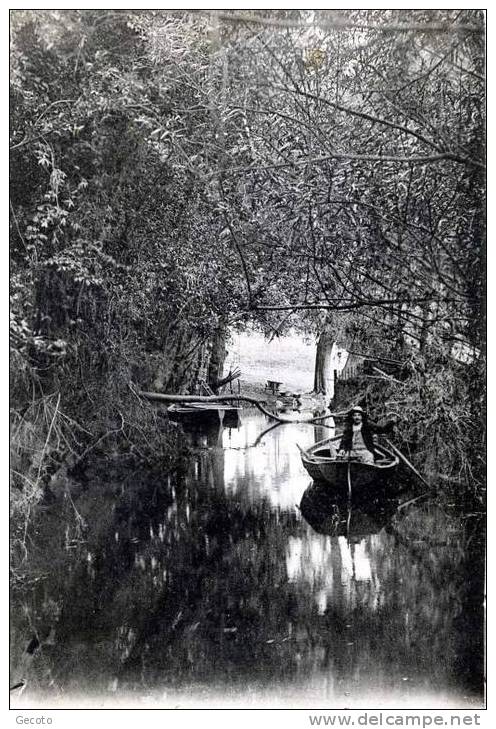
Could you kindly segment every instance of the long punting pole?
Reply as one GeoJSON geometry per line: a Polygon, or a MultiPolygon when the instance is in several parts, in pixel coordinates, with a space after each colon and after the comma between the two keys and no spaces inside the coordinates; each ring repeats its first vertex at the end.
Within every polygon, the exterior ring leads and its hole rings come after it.
{"type": "Polygon", "coordinates": [[[413,472],[429,489],[431,486],[411,463],[404,455],[389,439],[385,438],[385,441],[393,451],[413,472]]]}

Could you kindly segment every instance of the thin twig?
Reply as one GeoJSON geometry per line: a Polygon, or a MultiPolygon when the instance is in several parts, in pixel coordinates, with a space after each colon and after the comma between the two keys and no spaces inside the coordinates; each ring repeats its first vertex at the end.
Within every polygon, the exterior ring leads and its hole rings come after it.
{"type": "Polygon", "coordinates": [[[60,401],[60,392],[57,397],[57,401],[46,439],[41,453],[39,466],[37,475],[36,480],[36,486],[38,486],[39,481],[44,458],[45,454],[51,435],[51,434],[57,414],[60,401]]]}

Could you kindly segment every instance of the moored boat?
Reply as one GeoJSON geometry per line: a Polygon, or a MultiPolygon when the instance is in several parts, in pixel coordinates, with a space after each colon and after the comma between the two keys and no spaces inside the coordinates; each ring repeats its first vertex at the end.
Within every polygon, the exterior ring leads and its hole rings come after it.
{"type": "Polygon", "coordinates": [[[378,488],[387,484],[395,473],[399,463],[398,457],[391,451],[381,445],[374,446],[377,456],[374,464],[369,464],[344,458],[336,458],[333,453],[339,444],[342,436],[337,436],[317,443],[305,450],[301,450],[301,456],[304,467],[314,481],[326,483],[329,488],[339,493],[348,493],[350,486],[354,496],[365,495],[370,495],[378,488]],[[330,445],[335,446],[331,451],[330,445]]]}
{"type": "Polygon", "coordinates": [[[226,424],[237,424],[239,420],[239,415],[241,408],[232,405],[221,403],[216,403],[193,402],[189,403],[173,404],[167,408],[168,415],[171,420],[195,422],[205,422],[218,421],[226,424]]]}

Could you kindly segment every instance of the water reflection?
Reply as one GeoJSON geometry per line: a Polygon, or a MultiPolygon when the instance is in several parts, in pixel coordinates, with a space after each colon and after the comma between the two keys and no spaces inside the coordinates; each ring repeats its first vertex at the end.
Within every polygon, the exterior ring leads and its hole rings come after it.
{"type": "Polygon", "coordinates": [[[355,542],[368,535],[378,533],[390,520],[396,511],[398,504],[397,500],[393,498],[388,499],[384,497],[362,503],[358,506],[349,504],[346,498],[339,500],[336,495],[328,490],[325,484],[312,483],[306,490],[303,495],[300,506],[303,516],[316,532],[333,536],[345,536],[350,540],[355,542]]]}
{"type": "Polygon", "coordinates": [[[355,609],[358,603],[373,611],[379,608],[382,589],[382,578],[378,575],[377,557],[385,537],[379,534],[395,514],[397,503],[393,501],[366,504],[358,508],[349,504],[347,500],[339,501],[321,484],[312,484],[304,493],[300,505],[302,514],[314,532],[289,544],[288,557],[288,574],[306,580],[312,585],[319,613],[324,614],[330,608],[342,615],[348,614],[355,609]]]}
{"type": "Polygon", "coordinates": [[[190,433],[193,452],[185,472],[167,476],[150,471],[120,472],[100,463],[86,487],[71,485],[73,496],[53,505],[33,522],[31,564],[44,577],[15,592],[13,618],[13,679],[29,677],[23,701],[41,693],[53,703],[75,693],[113,697],[152,697],[162,705],[201,705],[220,693],[226,703],[234,696],[261,702],[269,696],[273,706],[318,698],[338,707],[365,705],[372,694],[386,705],[428,693],[434,706],[480,704],[482,676],[482,581],[475,567],[481,558],[478,528],[435,503],[419,503],[395,514],[395,504],[375,504],[349,513],[346,504],[331,503],[322,487],[312,486],[300,462],[296,443],[306,447],[330,431],[307,425],[283,425],[260,436],[270,424],[259,414],[246,416],[240,429],[211,429],[190,433]],[[40,638],[40,647],[26,663],[26,646],[34,631],[40,638]],[[89,529],[84,535],[76,535],[72,502],[89,529]]]}
{"type": "Polygon", "coordinates": [[[323,438],[334,435],[334,430],[321,425],[295,424],[273,426],[264,415],[255,412],[243,417],[239,428],[224,428],[212,427],[206,433],[204,428],[200,433],[190,431],[191,444],[201,449],[193,465],[193,478],[198,481],[205,477],[210,484],[218,484],[230,494],[245,503],[251,503],[265,499],[276,509],[295,510],[303,492],[309,483],[309,476],[302,467],[297,443],[304,448],[323,438]]]}

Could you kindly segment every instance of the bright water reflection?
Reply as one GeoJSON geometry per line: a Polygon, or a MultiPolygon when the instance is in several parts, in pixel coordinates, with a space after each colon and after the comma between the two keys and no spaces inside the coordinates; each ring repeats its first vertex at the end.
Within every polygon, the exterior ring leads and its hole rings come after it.
{"type": "Polygon", "coordinates": [[[316,440],[334,435],[333,429],[305,424],[282,425],[271,430],[257,442],[260,435],[268,426],[266,417],[257,413],[242,422],[238,429],[224,429],[222,443],[224,450],[222,455],[224,466],[224,487],[229,493],[240,495],[242,499],[256,500],[267,499],[273,507],[286,510],[295,510],[309,481],[308,475],[302,466],[297,444],[303,447],[309,447],[316,440]],[[254,450],[253,443],[257,443],[254,450]]]}
{"type": "Polygon", "coordinates": [[[13,619],[13,677],[30,677],[21,701],[29,703],[41,695],[55,704],[75,695],[98,696],[105,706],[117,701],[148,703],[155,706],[243,705],[347,707],[413,704],[440,707],[482,704],[482,556],[478,525],[433,502],[420,503],[395,514],[397,502],[377,503],[349,511],[346,504],[334,504],[325,489],[311,484],[302,466],[296,444],[307,446],[333,432],[320,426],[291,424],[272,429],[263,415],[245,414],[240,429],[205,428],[189,435],[194,450],[185,473],[167,477],[150,471],[116,472],[104,464],[94,468],[86,485],[71,484],[71,496],[39,515],[33,529],[33,563],[43,578],[16,592],[13,619]],[[25,648],[35,629],[41,647],[28,658],[25,648]],[[89,529],[83,533],[74,524],[74,507],[89,529]]]}

